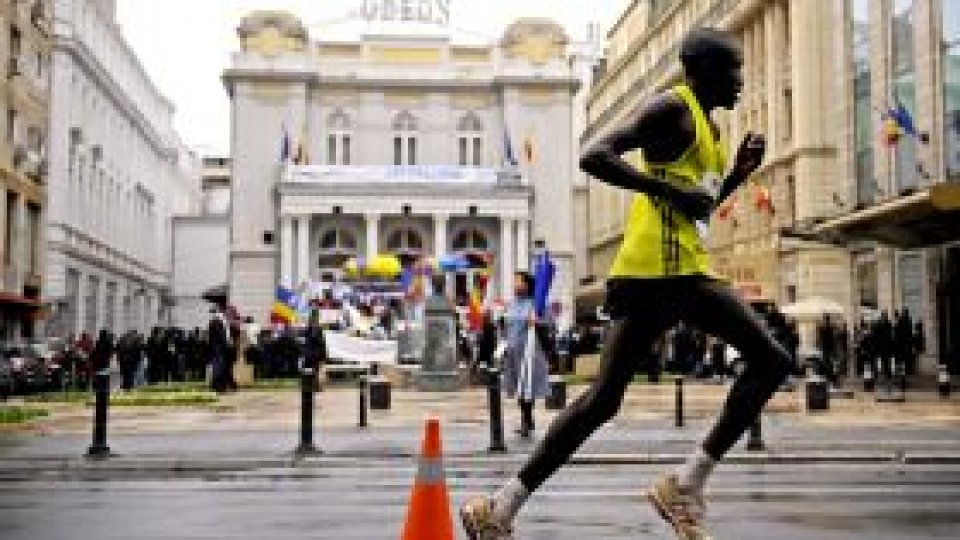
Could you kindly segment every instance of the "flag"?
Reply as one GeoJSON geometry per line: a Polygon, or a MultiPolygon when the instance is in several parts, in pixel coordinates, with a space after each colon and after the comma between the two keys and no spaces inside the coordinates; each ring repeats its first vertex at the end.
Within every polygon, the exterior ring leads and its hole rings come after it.
{"type": "Polygon", "coordinates": [[[518,164],[513,148],[509,132],[505,127],[504,129],[504,158],[505,164],[516,167],[518,164]]]}
{"type": "Polygon", "coordinates": [[[525,163],[530,164],[534,163],[535,155],[535,151],[533,137],[529,134],[527,134],[524,139],[523,145],[524,157],[525,163]]]}
{"type": "Polygon", "coordinates": [[[717,208],[716,213],[716,217],[721,220],[727,220],[736,208],[737,202],[737,196],[733,195],[726,201],[717,208]]]}
{"type": "Polygon", "coordinates": [[[534,304],[537,317],[542,318],[546,315],[550,290],[556,271],[556,267],[549,256],[549,252],[545,250],[539,255],[535,266],[534,275],[534,304]]]}
{"type": "Polygon", "coordinates": [[[898,143],[902,134],[901,128],[896,120],[888,115],[884,115],[881,125],[881,136],[882,140],[887,147],[893,147],[898,143]]]}
{"type": "Polygon", "coordinates": [[[299,302],[295,292],[282,286],[276,286],[275,299],[271,312],[270,318],[272,323],[278,323],[288,325],[294,324],[297,318],[297,310],[299,302]]]}
{"type": "Polygon", "coordinates": [[[915,138],[919,139],[920,135],[916,128],[913,118],[902,102],[897,99],[895,99],[896,106],[889,109],[888,112],[888,116],[893,119],[902,131],[902,132],[915,138]]]}
{"type": "Polygon", "coordinates": [[[478,331],[482,330],[483,322],[483,291],[487,284],[486,274],[480,274],[474,280],[470,280],[470,286],[468,307],[467,318],[469,329],[473,331],[478,331]]]}
{"type": "Polygon", "coordinates": [[[298,140],[294,154],[293,161],[295,165],[309,165],[309,158],[306,139],[307,139],[306,132],[306,128],[298,140]]]}
{"type": "Polygon", "coordinates": [[[771,215],[775,213],[769,188],[762,184],[756,183],[755,186],[755,205],[757,210],[760,211],[767,210],[771,215]]]}
{"type": "Polygon", "coordinates": [[[291,142],[288,130],[287,131],[286,123],[281,123],[281,129],[280,162],[285,164],[289,161],[291,153],[291,142]]]}

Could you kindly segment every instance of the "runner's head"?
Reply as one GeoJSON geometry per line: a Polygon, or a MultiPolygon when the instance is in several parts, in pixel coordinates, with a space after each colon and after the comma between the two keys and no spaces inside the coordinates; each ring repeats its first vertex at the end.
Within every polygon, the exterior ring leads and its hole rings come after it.
{"type": "Polygon", "coordinates": [[[514,284],[514,291],[515,297],[520,299],[532,297],[534,290],[534,278],[529,272],[523,271],[518,271],[515,273],[514,284]]]}
{"type": "Polygon", "coordinates": [[[733,36],[726,32],[711,28],[697,28],[692,30],[685,36],[680,45],[680,58],[686,78],[705,107],[717,107],[732,108],[736,103],[743,85],[741,70],[742,62],[742,55],[740,47],[733,36]]]}

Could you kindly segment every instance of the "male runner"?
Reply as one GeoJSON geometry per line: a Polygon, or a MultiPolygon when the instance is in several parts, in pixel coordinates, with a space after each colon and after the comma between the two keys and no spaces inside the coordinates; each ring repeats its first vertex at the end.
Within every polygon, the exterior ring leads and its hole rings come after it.
{"type": "Polygon", "coordinates": [[[607,286],[607,308],[613,320],[606,336],[599,373],[592,386],[558,416],[518,474],[493,495],[474,497],[460,511],[468,537],[474,540],[511,540],[513,519],[527,498],[561,467],[593,431],[616,415],[634,371],[634,364],[666,330],[682,320],[735,346],[749,364],[733,385],[722,411],[704,440],[681,468],[656,480],[645,495],[682,540],[702,540],[710,538],[703,523],[703,486],[714,467],[748,428],[790,371],[790,357],[751,309],[735,295],[727,283],[713,277],[700,234],[713,209],[741,185],[760,164],[766,145],[761,135],[748,134],[739,147],[730,175],[720,182],[725,165],[725,146],[709,116],[713,108],[733,108],[742,86],[740,48],[729,34],[713,29],[694,29],[684,38],[679,51],[686,81],[644,103],[628,124],[597,143],[581,159],[581,168],[606,183],[636,192],[621,248],[613,263],[607,286]]]}

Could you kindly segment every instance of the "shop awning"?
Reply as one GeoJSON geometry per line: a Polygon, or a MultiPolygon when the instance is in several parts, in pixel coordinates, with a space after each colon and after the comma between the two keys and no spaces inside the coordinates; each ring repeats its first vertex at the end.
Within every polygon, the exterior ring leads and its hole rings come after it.
{"type": "Polygon", "coordinates": [[[960,239],[960,183],[941,183],[923,189],[917,192],[886,201],[818,223],[806,228],[785,232],[785,236],[791,236],[841,245],[861,241],[875,241],[895,247],[909,249],[932,247],[960,239]]]}

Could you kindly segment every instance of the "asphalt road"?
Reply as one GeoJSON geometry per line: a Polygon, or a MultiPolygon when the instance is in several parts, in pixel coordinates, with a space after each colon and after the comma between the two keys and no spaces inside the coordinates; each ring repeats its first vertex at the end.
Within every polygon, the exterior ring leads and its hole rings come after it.
{"type": "MultiPolygon", "coordinates": [[[[399,538],[414,468],[409,459],[323,459],[301,468],[155,475],[85,475],[51,474],[0,482],[0,538],[5,540],[114,539],[170,539],[291,540],[295,539],[372,540],[399,538]]],[[[710,523],[717,539],[756,540],[781,539],[956,539],[960,530],[960,465],[918,465],[898,463],[854,464],[825,463],[805,465],[730,465],[721,467],[711,485],[710,523]]],[[[533,497],[518,522],[517,539],[528,540],[674,538],[650,508],[638,502],[638,492],[663,467],[600,465],[568,467],[533,497]]],[[[492,489],[517,466],[514,459],[500,461],[460,459],[449,462],[447,477],[454,506],[470,493],[492,489]]]]}

